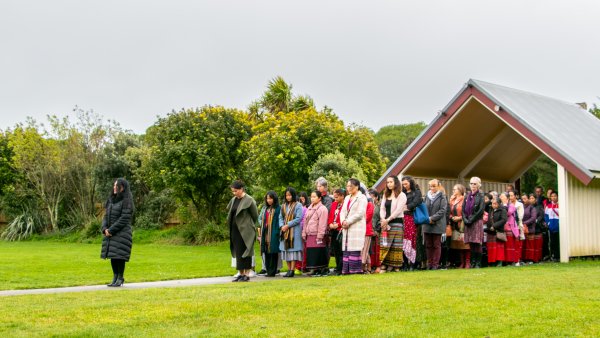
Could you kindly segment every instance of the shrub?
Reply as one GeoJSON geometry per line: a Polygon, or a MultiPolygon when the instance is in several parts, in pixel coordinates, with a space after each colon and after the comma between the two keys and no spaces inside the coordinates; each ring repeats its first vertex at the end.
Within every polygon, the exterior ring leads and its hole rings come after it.
{"type": "Polygon", "coordinates": [[[1,237],[6,240],[11,241],[17,241],[29,238],[33,235],[39,233],[44,228],[43,221],[42,217],[36,212],[31,210],[24,210],[22,214],[17,216],[9,223],[7,227],[2,234],[1,237]]]}
{"type": "Polygon", "coordinates": [[[82,235],[81,237],[84,239],[93,238],[101,236],[102,220],[97,218],[92,218],[94,219],[89,219],[85,224],[83,228],[82,235]]]}
{"type": "Polygon", "coordinates": [[[225,225],[213,222],[208,222],[203,226],[201,227],[196,238],[196,244],[205,244],[224,241],[229,238],[229,229],[225,225]]]}

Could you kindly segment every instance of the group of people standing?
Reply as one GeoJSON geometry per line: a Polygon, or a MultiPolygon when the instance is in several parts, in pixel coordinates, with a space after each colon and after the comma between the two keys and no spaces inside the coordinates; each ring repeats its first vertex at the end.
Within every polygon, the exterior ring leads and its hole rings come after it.
{"type": "MultiPolygon", "coordinates": [[[[281,203],[275,190],[265,194],[260,213],[254,199],[246,193],[244,183],[236,180],[230,187],[234,198],[229,201],[227,222],[230,230],[230,249],[238,272],[234,282],[248,281],[254,266],[254,245],[258,237],[263,265],[263,273],[268,277],[275,277],[286,261],[287,271],[284,277],[293,277],[297,272],[304,271],[313,276],[339,275],[407,271],[423,269],[435,270],[448,267],[465,268],[535,263],[545,260],[560,261],[558,193],[549,188],[545,198],[542,187],[536,187],[535,193],[518,195],[511,184],[507,186],[506,192],[481,192],[481,179],[474,177],[470,179],[468,190],[462,185],[456,183],[449,198],[438,179],[428,181],[428,190],[424,196],[412,177],[388,176],[386,186],[381,195],[376,190],[368,190],[355,178],[348,179],[345,189],[339,188],[329,195],[327,182],[323,177],[316,180],[316,188],[308,195],[289,187],[285,190],[281,203]],[[417,210],[425,208],[427,216],[417,218],[417,210]],[[335,258],[335,267],[331,273],[329,266],[330,258],[335,258]]],[[[109,287],[123,286],[125,265],[131,254],[134,205],[129,183],[122,177],[115,181],[105,206],[106,210],[101,229],[103,237],[101,257],[112,261],[113,279],[109,287]]]]}
{"type": "Polygon", "coordinates": [[[234,196],[229,204],[228,222],[231,232],[231,252],[236,261],[236,268],[239,272],[234,281],[248,281],[253,268],[254,241],[258,238],[263,265],[262,273],[271,278],[280,272],[284,260],[288,270],[282,277],[291,277],[302,272],[316,276],[442,269],[450,267],[463,268],[478,268],[483,266],[514,265],[540,262],[544,257],[559,260],[557,192],[548,192],[549,200],[540,195],[541,187],[533,194],[518,195],[514,190],[501,193],[481,191],[481,180],[477,177],[471,177],[468,190],[461,184],[455,185],[449,197],[438,179],[428,181],[428,189],[424,196],[412,177],[389,176],[381,196],[376,190],[368,190],[356,179],[352,178],[347,181],[345,189],[337,189],[329,196],[327,182],[323,177],[316,180],[316,189],[307,194],[288,186],[281,202],[275,190],[265,194],[260,213],[252,197],[245,194],[243,182],[235,181],[231,187],[234,196]],[[329,269],[330,258],[335,258],[334,270],[329,269]],[[425,208],[427,217],[415,215],[425,208]]]}

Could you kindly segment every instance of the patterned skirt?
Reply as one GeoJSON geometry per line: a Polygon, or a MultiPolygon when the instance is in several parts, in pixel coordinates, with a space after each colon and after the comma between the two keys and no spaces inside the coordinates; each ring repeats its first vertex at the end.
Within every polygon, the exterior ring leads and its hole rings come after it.
{"type": "Polygon", "coordinates": [[[414,263],[416,259],[417,238],[417,228],[415,224],[413,215],[409,214],[404,214],[404,229],[403,248],[403,252],[405,256],[406,256],[410,263],[414,263]]]}
{"type": "Polygon", "coordinates": [[[505,243],[501,241],[497,241],[496,234],[489,233],[487,236],[487,241],[486,245],[487,249],[488,263],[501,262],[505,260],[505,243]]]}
{"type": "Polygon", "coordinates": [[[526,237],[524,249],[525,255],[524,253],[524,258],[525,260],[534,261],[535,257],[535,235],[531,234],[527,234],[526,237]]]}
{"type": "Polygon", "coordinates": [[[343,257],[342,274],[359,274],[363,272],[362,268],[361,251],[343,251],[343,257]]]}
{"type": "Polygon", "coordinates": [[[511,230],[508,231],[505,231],[507,239],[505,243],[505,261],[509,263],[514,263],[518,262],[519,256],[517,252],[517,240],[511,230]]]}
{"type": "Polygon", "coordinates": [[[392,223],[394,224],[389,224],[391,229],[387,233],[387,245],[384,245],[384,243],[380,243],[380,256],[381,264],[384,265],[395,268],[401,267],[403,263],[403,223],[392,223]]]}
{"type": "Polygon", "coordinates": [[[470,225],[465,224],[464,229],[464,243],[470,243],[481,244],[483,241],[484,232],[483,231],[483,220],[478,220],[478,221],[470,225]]]}
{"type": "Polygon", "coordinates": [[[378,236],[373,236],[371,242],[370,250],[370,254],[371,266],[374,267],[378,267],[381,265],[380,260],[380,240],[378,236]]]}

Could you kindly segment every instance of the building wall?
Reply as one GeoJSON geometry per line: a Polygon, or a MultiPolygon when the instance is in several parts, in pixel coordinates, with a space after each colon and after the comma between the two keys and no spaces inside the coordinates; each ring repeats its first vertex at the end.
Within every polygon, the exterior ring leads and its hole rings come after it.
{"type": "MultiPolygon", "coordinates": [[[[469,191],[469,179],[465,180],[453,179],[438,179],[446,191],[446,193],[449,197],[452,193],[452,189],[455,184],[460,184],[464,185],[467,191],[469,191]]],[[[483,181],[482,184],[481,190],[485,192],[492,190],[499,192],[505,191],[506,185],[508,183],[489,182],[483,181]]],[[[424,195],[428,189],[428,183],[431,178],[427,178],[415,177],[415,181],[419,186],[424,195]]]]}
{"type": "MultiPolygon", "coordinates": [[[[583,185],[580,181],[567,172],[565,182],[567,194],[566,199],[568,209],[565,216],[568,223],[566,228],[568,243],[568,254],[570,257],[581,256],[600,255],[600,179],[596,178],[587,186],[583,185]]],[[[559,204],[561,235],[563,237],[563,206],[559,204]]],[[[559,198],[562,192],[559,189],[559,198]]]]}

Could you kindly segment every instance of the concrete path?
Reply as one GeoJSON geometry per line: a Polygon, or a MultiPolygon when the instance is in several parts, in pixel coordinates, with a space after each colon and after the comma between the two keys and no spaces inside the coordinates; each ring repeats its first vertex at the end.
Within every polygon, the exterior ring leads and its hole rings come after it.
{"type": "MultiPolygon", "coordinates": [[[[138,289],[157,288],[180,287],[210,285],[232,283],[233,277],[228,277],[221,277],[201,278],[177,280],[160,281],[152,282],[126,283],[121,287],[108,287],[104,285],[81,286],[56,288],[36,289],[14,290],[8,290],[0,291],[0,297],[9,296],[40,294],[47,294],[66,293],[77,292],[100,291],[113,291],[138,289]]],[[[257,276],[250,279],[250,282],[262,282],[272,280],[284,279],[280,276],[269,278],[261,276],[257,276]]],[[[293,278],[308,278],[305,276],[297,275],[293,278]]]]}

